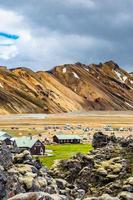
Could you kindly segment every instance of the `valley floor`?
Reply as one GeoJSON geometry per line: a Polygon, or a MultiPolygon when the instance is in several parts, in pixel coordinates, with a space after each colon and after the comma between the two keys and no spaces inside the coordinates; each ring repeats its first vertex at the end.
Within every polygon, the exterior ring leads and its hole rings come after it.
{"type": "MultiPolygon", "coordinates": [[[[96,128],[101,128],[106,125],[108,124],[112,125],[113,128],[129,127],[133,127],[133,112],[131,111],[119,112],[121,111],[94,111],[95,112],[91,111],[92,112],[83,113],[51,114],[47,115],[45,114],[33,114],[11,115],[0,115],[0,129],[2,129],[6,130],[14,136],[23,135],[28,135],[29,133],[33,135],[37,135],[40,133],[50,138],[51,137],[55,134],[60,131],[63,131],[65,135],[66,134],[76,134],[83,135],[83,131],[82,129],[78,130],[65,130],[64,128],[66,124],[70,124],[74,127],[81,123],[82,127],[96,128]],[[54,128],[55,126],[59,128],[55,132],[54,128]]],[[[123,131],[121,132],[119,131],[114,133],[118,136],[127,136],[133,134],[133,132],[131,131],[123,131]]],[[[93,131],[89,133],[89,134],[93,135],[93,131]]],[[[110,132],[109,132],[105,134],[110,134],[110,132]]]]}
{"type": "Polygon", "coordinates": [[[0,126],[1,128],[14,126],[15,127],[26,127],[24,128],[31,127],[43,127],[47,125],[64,125],[67,123],[74,124],[72,125],[78,124],[87,125],[91,127],[100,127],[107,124],[111,124],[114,127],[123,127],[132,126],[133,124],[133,111],[89,111],[91,112],[79,113],[72,113],[52,114],[18,114],[12,115],[14,114],[8,115],[0,115],[0,126]]]}

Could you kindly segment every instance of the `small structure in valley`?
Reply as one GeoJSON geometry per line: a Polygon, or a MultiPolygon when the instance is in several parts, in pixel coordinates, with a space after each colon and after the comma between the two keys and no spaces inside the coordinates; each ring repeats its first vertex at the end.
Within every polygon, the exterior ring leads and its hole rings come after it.
{"type": "Polygon", "coordinates": [[[32,136],[24,136],[22,137],[18,137],[13,139],[17,142],[16,143],[17,147],[21,149],[26,149],[30,151],[32,155],[44,155],[45,151],[45,147],[43,143],[39,140],[33,139],[32,136]]]}
{"type": "Polygon", "coordinates": [[[56,134],[58,135],[54,135],[53,138],[53,142],[62,144],[63,143],[73,143],[74,144],[82,142],[81,141],[81,140],[80,136],[76,135],[71,134],[73,135],[61,134],[56,134]]]}
{"type": "Polygon", "coordinates": [[[12,138],[7,132],[3,131],[0,130],[0,143],[5,143],[7,145],[14,145],[14,140],[13,142],[12,138]]]}

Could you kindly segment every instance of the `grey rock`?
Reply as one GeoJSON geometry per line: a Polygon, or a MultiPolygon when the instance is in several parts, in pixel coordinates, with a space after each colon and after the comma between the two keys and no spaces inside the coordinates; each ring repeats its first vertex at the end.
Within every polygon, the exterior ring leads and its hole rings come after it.
{"type": "Polygon", "coordinates": [[[67,200],[66,197],[60,196],[56,194],[52,195],[47,194],[49,193],[40,192],[36,193],[35,192],[32,192],[28,193],[22,193],[17,195],[13,197],[8,199],[9,200],[67,200]]]}
{"type": "Polygon", "coordinates": [[[118,196],[120,199],[125,200],[133,200],[133,193],[129,192],[122,191],[124,192],[121,192],[118,196]]]}
{"type": "Polygon", "coordinates": [[[56,183],[59,189],[65,189],[67,184],[67,181],[66,181],[62,179],[56,179],[56,183]]]}

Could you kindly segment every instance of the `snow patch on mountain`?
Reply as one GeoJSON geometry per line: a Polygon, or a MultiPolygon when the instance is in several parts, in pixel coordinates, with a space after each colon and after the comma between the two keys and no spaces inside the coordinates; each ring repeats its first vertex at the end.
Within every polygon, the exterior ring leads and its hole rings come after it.
{"type": "Polygon", "coordinates": [[[123,80],[124,82],[129,78],[127,76],[123,76],[123,80]]]}
{"type": "Polygon", "coordinates": [[[89,71],[89,69],[87,68],[84,69],[87,71],[89,71]]]}
{"type": "Polygon", "coordinates": [[[4,88],[2,84],[0,82],[0,87],[4,88]]]}
{"type": "Polygon", "coordinates": [[[133,106],[127,102],[125,102],[129,107],[133,108],[133,106]]]}
{"type": "Polygon", "coordinates": [[[128,78],[127,76],[122,76],[122,74],[117,71],[114,70],[115,73],[121,82],[125,83],[128,78]]]}
{"type": "Polygon", "coordinates": [[[79,77],[74,71],[73,73],[74,77],[79,79],[79,77]]]}
{"type": "Polygon", "coordinates": [[[118,78],[122,81],[123,81],[121,77],[121,75],[118,71],[114,71],[118,78]]]}
{"type": "Polygon", "coordinates": [[[63,73],[66,73],[66,68],[63,68],[63,73]]]}

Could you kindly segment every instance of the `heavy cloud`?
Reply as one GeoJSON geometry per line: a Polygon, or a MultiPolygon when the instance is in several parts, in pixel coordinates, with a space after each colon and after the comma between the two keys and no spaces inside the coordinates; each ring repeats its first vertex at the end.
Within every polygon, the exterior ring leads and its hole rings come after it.
{"type": "Polygon", "coordinates": [[[127,0],[126,1],[120,0],[64,0],[44,0],[40,1],[36,0],[30,0],[28,1],[24,0],[20,1],[16,0],[5,0],[7,1],[0,0],[0,17],[1,21],[0,26],[0,31],[12,34],[16,34],[20,36],[19,40],[14,43],[12,47],[4,47],[0,46],[0,65],[7,65],[11,67],[22,66],[30,67],[35,70],[46,70],[56,65],[67,63],[81,62],[89,64],[90,63],[96,63],[103,62],[107,60],[113,60],[128,71],[132,71],[133,61],[132,51],[133,49],[133,42],[132,38],[133,32],[133,0],[127,0]]]}

